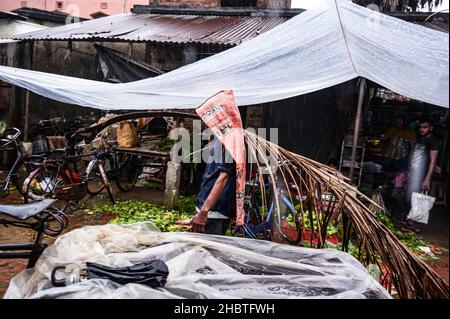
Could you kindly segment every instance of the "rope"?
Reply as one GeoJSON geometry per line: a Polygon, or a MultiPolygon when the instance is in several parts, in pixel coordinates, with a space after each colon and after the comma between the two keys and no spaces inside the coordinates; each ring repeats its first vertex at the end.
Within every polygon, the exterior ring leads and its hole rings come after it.
{"type": "Polygon", "coordinates": [[[348,54],[353,68],[356,74],[358,74],[357,70],[352,58],[348,44],[347,37],[346,39],[346,34],[344,28],[341,18],[341,17],[337,3],[337,0],[334,0],[339,21],[343,35],[345,44],[347,49],[348,54]]]}

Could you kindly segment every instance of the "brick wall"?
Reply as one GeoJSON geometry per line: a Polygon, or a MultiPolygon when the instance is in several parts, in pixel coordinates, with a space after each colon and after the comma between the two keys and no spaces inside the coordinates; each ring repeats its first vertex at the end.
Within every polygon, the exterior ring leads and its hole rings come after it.
{"type": "MultiPolygon", "coordinates": [[[[174,6],[187,7],[199,7],[208,8],[221,7],[221,0],[149,0],[149,4],[152,5],[174,6]]],[[[273,9],[290,8],[291,4],[291,0],[257,0],[257,8],[266,9],[264,8],[273,9]]]]}
{"type": "Polygon", "coordinates": [[[149,5],[175,6],[184,7],[198,7],[209,8],[220,7],[220,0],[149,0],[149,5]]]}
{"type": "Polygon", "coordinates": [[[290,8],[291,6],[291,0],[257,0],[257,7],[259,8],[266,9],[264,8],[271,9],[281,9],[290,8]]]}

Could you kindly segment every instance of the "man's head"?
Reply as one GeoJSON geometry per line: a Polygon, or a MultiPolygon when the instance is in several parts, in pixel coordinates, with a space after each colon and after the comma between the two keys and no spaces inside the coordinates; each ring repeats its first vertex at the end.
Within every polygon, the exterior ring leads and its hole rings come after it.
{"type": "Polygon", "coordinates": [[[425,136],[430,135],[433,129],[432,121],[431,120],[427,118],[422,118],[424,119],[419,120],[418,129],[419,129],[419,133],[421,136],[425,136]]]}

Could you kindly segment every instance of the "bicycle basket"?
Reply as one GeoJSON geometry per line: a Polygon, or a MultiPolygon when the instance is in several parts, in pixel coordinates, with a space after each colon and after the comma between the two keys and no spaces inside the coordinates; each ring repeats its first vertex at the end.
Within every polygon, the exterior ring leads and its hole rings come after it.
{"type": "Polygon", "coordinates": [[[70,184],[66,185],[58,186],[55,191],[55,197],[60,200],[80,200],[86,196],[87,192],[87,188],[85,183],[73,183],[75,184],[70,184]]]}
{"type": "Polygon", "coordinates": [[[32,143],[32,154],[34,155],[38,155],[46,153],[50,150],[47,138],[43,136],[38,136],[32,143]]]}

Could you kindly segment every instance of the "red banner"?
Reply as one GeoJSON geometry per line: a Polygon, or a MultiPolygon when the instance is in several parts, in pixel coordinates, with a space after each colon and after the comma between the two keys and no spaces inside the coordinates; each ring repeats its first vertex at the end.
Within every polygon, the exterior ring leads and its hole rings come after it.
{"type": "Polygon", "coordinates": [[[195,110],[197,113],[211,130],[213,134],[217,137],[236,162],[236,225],[240,226],[244,224],[244,220],[245,214],[243,206],[244,202],[245,184],[245,160],[246,156],[242,120],[234,96],[233,91],[230,90],[226,91],[222,91],[210,98],[195,110]]]}

